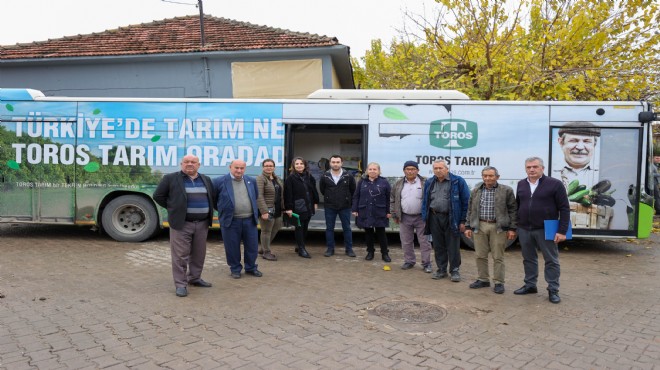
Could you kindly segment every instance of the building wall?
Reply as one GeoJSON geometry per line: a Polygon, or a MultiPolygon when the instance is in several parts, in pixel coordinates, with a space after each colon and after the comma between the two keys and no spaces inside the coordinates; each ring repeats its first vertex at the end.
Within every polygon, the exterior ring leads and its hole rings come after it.
{"type": "MultiPolygon", "coordinates": [[[[303,97],[319,88],[336,88],[337,82],[335,67],[331,56],[317,53],[302,56],[301,52],[283,53],[271,53],[259,51],[232,53],[227,52],[204,55],[196,54],[155,56],[143,57],[75,58],[35,61],[0,61],[0,88],[30,88],[42,91],[46,96],[107,97],[218,98],[234,98],[234,91],[244,91],[243,86],[232,86],[232,63],[251,62],[273,62],[272,74],[273,80],[269,91],[282,91],[281,95],[272,97],[303,97]],[[279,67],[277,61],[302,60],[321,60],[321,86],[309,83],[309,76],[302,76],[297,82],[296,75],[286,63],[279,67]],[[289,77],[285,81],[278,77],[285,72],[289,77]]],[[[251,86],[254,96],[242,92],[241,97],[265,97],[251,86]]],[[[262,79],[259,83],[269,82],[262,79]]]]}

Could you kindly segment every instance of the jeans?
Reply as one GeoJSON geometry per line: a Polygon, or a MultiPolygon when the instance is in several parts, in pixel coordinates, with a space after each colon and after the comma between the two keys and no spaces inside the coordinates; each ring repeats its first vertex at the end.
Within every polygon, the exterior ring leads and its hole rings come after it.
{"type": "Polygon", "coordinates": [[[243,242],[244,248],[243,258],[245,266],[245,271],[252,271],[257,270],[256,260],[258,253],[258,229],[252,217],[245,218],[233,218],[231,224],[227,226],[221,224],[221,231],[228,265],[232,273],[240,273],[243,267],[241,264],[241,241],[243,242]]]}
{"type": "Polygon", "coordinates": [[[337,216],[339,216],[342,226],[345,247],[346,251],[352,250],[352,232],[350,223],[351,219],[351,208],[339,209],[324,208],[325,215],[326,229],[326,245],[328,250],[334,250],[335,245],[334,234],[335,225],[337,216]]]}

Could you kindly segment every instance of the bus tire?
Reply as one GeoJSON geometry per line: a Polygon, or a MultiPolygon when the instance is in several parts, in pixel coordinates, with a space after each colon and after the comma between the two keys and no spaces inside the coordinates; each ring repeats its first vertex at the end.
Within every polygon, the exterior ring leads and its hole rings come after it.
{"type": "Polygon", "coordinates": [[[148,239],[154,235],[157,230],[158,224],[158,214],[153,204],[145,197],[134,195],[125,195],[116,198],[109,202],[102,212],[102,223],[104,231],[115,240],[122,242],[141,242],[148,239]]]}
{"type": "MultiPolygon", "coordinates": [[[[472,238],[468,238],[463,234],[461,234],[461,244],[465,249],[469,249],[474,250],[474,241],[472,238]]],[[[507,239],[505,243],[505,250],[512,246],[513,245],[517,242],[517,237],[513,240],[509,240],[507,239]]]]}

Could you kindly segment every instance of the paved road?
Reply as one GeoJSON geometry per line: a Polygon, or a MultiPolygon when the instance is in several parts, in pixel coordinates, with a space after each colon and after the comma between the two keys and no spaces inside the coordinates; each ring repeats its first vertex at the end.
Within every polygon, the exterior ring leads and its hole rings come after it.
{"type": "Polygon", "coordinates": [[[277,240],[273,248],[280,261],[258,260],[262,278],[248,276],[232,281],[217,231],[209,236],[209,250],[203,278],[215,285],[209,289],[191,287],[188,298],[175,297],[171,275],[167,235],[142,244],[118,243],[82,228],[0,224],[0,369],[157,369],[265,368],[270,369],[354,368],[365,369],[399,368],[460,369],[524,368],[587,369],[651,369],[660,367],[660,326],[659,235],[644,241],[599,241],[568,244],[562,249],[561,305],[550,304],[541,283],[539,295],[514,296],[512,291],[522,285],[522,265],[519,248],[507,250],[507,292],[499,296],[486,289],[472,290],[467,285],[477,277],[473,252],[463,250],[462,283],[433,280],[417,266],[412,270],[401,271],[402,253],[399,245],[392,245],[392,271],[384,271],[382,260],[364,261],[364,244],[356,245],[357,259],[340,255],[324,259],[321,235],[315,237],[311,261],[295,256],[290,233],[277,240]]]}

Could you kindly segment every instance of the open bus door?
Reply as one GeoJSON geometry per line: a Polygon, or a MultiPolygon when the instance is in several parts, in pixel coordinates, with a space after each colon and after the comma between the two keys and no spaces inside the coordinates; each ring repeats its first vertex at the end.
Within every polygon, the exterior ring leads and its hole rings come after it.
{"type": "MultiPolygon", "coordinates": [[[[285,141],[284,178],[289,175],[292,158],[301,157],[306,160],[311,174],[315,179],[320,200],[319,208],[310,222],[309,230],[325,230],[325,220],[323,196],[320,192],[320,180],[323,173],[329,169],[329,160],[331,156],[337,154],[342,156],[344,169],[350,172],[357,178],[362,175],[366,162],[366,126],[350,124],[286,124],[286,130],[285,141]]],[[[341,231],[341,225],[338,219],[336,221],[335,230],[341,231]]]]}

